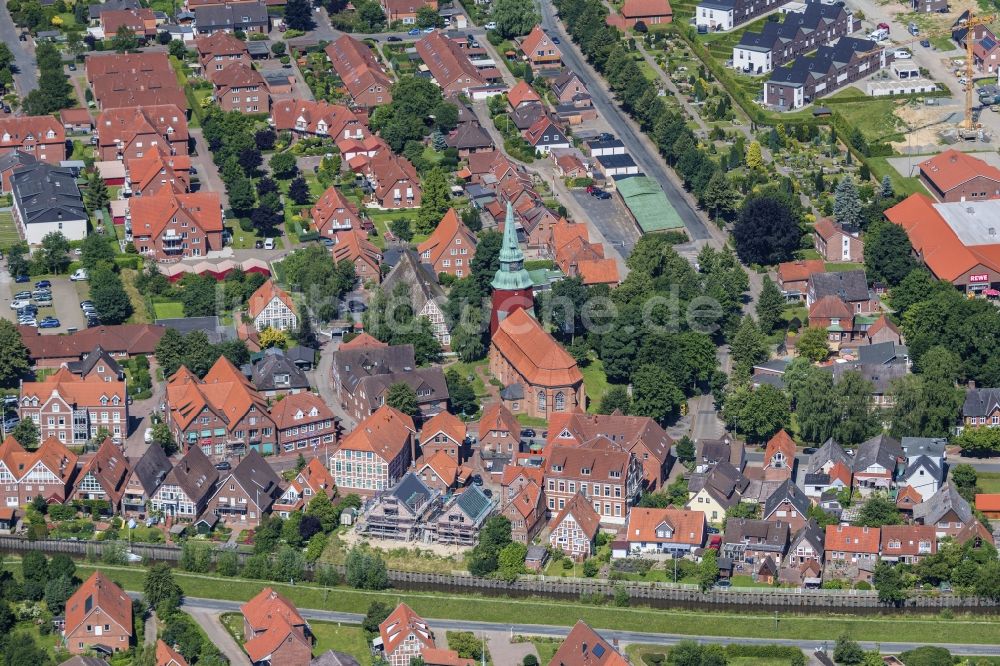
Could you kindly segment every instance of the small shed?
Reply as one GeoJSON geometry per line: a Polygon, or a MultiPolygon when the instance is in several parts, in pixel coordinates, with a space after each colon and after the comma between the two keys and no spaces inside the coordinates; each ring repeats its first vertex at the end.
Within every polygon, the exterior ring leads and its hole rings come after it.
{"type": "Polygon", "coordinates": [[[525,567],[532,571],[541,571],[545,566],[549,557],[549,552],[545,547],[538,545],[533,545],[528,548],[525,560],[525,567]]]}
{"type": "Polygon", "coordinates": [[[773,584],[778,569],[772,557],[767,556],[760,564],[756,572],[756,580],[758,583],[773,584]]]}
{"type": "Polygon", "coordinates": [[[264,40],[252,40],[247,43],[247,49],[251,58],[256,59],[266,59],[270,57],[271,53],[271,45],[270,41],[264,40]]]}
{"type": "Polygon", "coordinates": [[[341,514],[340,519],[340,524],[348,526],[353,525],[359,513],[357,509],[351,507],[344,510],[341,514]]]}
{"type": "Polygon", "coordinates": [[[60,119],[64,127],[67,132],[89,132],[93,130],[94,126],[94,121],[88,109],[82,108],[73,108],[60,111],[60,119]]]}
{"type": "Polygon", "coordinates": [[[0,510],[0,531],[5,532],[11,532],[15,528],[17,521],[17,512],[15,508],[11,507],[2,507],[0,510]]]}
{"type": "Polygon", "coordinates": [[[121,186],[125,183],[126,173],[124,163],[118,160],[105,161],[95,162],[94,166],[98,173],[108,186],[121,186]]]}
{"type": "Polygon", "coordinates": [[[212,531],[212,530],[219,521],[218,515],[211,513],[206,513],[198,520],[194,524],[195,529],[202,534],[206,534],[212,531]]]}

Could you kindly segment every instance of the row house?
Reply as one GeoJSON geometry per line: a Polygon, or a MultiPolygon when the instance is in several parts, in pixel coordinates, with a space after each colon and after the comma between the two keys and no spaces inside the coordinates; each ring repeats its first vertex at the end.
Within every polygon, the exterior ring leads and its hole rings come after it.
{"type": "Polygon", "coordinates": [[[423,535],[425,527],[431,515],[440,503],[441,493],[424,483],[417,474],[408,473],[389,489],[377,494],[374,501],[359,526],[359,531],[366,535],[378,538],[406,541],[414,540],[423,535]]]}
{"type": "Polygon", "coordinates": [[[409,296],[413,314],[417,317],[422,317],[430,323],[431,331],[438,343],[445,349],[449,349],[451,344],[451,333],[443,309],[447,298],[436,276],[426,264],[421,263],[416,252],[408,249],[403,251],[398,261],[386,277],[382,286],[385,293],[390,294],[396,293],[401,284],[409,296]]]}
{"type": "Polygon", "coordinates": [[[771,522],[781,522],[789,525],[790,530],[794,533],[806,524],[811,503],[810,499],[802,489],[790,479],[784,482],[765,499],[762,509],[762,519],[771,522]]]}
{"type": "Polygon", "coordinates": [[[171,155],[159,148],[146,153],[142,156],[126,160],[126,177],[122,193],[134,197],[188,193],[190,189],[191,158],[186,155],[171,155]]]}
{"type": "Polygon", "coordinates": [[[472,61],[456,40],[452,39],[442,32],[436,31],[421,37],[414,45],[417,53],[431,74],[435,83],[442,89],[446,97],[458,93],[468,93],[470,89],[484,87],[489,81],[472,61]]]}
{"type": "Polygon", "coordinates": [[[826,261],[835,262],[853,262],[860,263],[864,261],[863,252],[863,245],[858,228],[836,222],[830,218],[825,217],[818,219],[813,228],[814,244],[815,248],[826,261]]]}
{"type": "Polygon", "coordinates": [[[743,497],[750,486],[750,480],[729,462],[724,460],[717,463],[706,472],[693,474],[689,481],[688,489],[689,497],[686,507],[704,512],[710,523],[721,524],[728,510],[743,501],[743,497]]]}
{"type": "Polygon", "coordinates": [[[206,456],[222,456],[228,453],[241,453],[253,448],[266,455],[274,454],[276,440],[275,425],[264,400],[249,380],[224,356],[220,357],[203,379],[199,379],[183,365],[168,381],[166,399],[168,414],[167,422],[183,449],[200,448],[206,456]]]}
{"type": "Polygon", "coordinates": [[[343,196],[335,186],[331,185],[317,200],[309,212],[314,230],[324,238],[328,237],[333,238],[338,232],[362,229],[362,224],[357,207],[352,201],[343,196]]]}
{"type": "Polygon", "coordinates": [[[298,328],[299,324],[297,308],[290,295],[275,284],[273,280],[267,280],[248,298],[247,313],[257,331],[262,331],[267,328],[283,331],[294,330],[298,328]]]}
{"type": "Polygon", "coordinates": [[[581,492],[571,497],[549,522],[549,544],[553,549],[558,550],[577,562],[582,561],[594,554],[597,534],[600,530],[601,518],[591,505],[586,496],[581,492]]]}
{"type": "Polygon", "coordinates": [[[904,459],[903,452],[899,441],[887,435],[881,434],[863,442],[858,446],[857,451],[853,459],[853,476],[854,484],[861,494],[867,495],[876,490],[888,490],[894,487],[897,474],[897,469],[904,459]]]}
{"type": "Polygon", "coordinates": [[[421,262],[430,266],[436,275],[447,274],[460,278],[471,272],[471,263],[477,243],[476,236],[464,223],[454,208],[449,208],[429,237],[416,248],[421,262]]]}
{"type": "Polygon", "coordinates": [[[337,495],[337,489],[333,478],[328,467],[324,465],[323,460],[317,457],[311,459],[307,465],[295,475],[282,494],[275,502],[272,508],[273,512],[284,518],[288,518],[291,513],[306,509],[314,498],[322,493],[331,500],[337,495]]]}
{"type": "Polygon", "coordinates": [[[308,136],[329,137],[337,141],[344,139],[363,140],[371,135],[367,127],[352,110],[345,106],[327,102],[296,99],[277,101],[272,108],[270,122],[277,132],[289,131],[298,136],[308,136]]]}
{"type": "Polygon", "coordinates": [[[781,0],[703,0],[695,8],[695,23],[699,26],[705,26],[714,31],[728,31],[738,26],[775,9],[782,4],[781,0]]]}
{"type": "Polygon", "coordinates": [[[550,227],[550,241],[548,245],[548,252],[555,260],[561,271],[568,277],[579,277],[585,285],[607,284],[614,287],[621,282],[617,262],[612,258],[606,257],[603,244],[590,242],[586,224],[570,224],[564,217],[550,227]]]}
{"type": "Polygon", "coordinates": [[[39,161],[57,165],[66,159],[66,136],[65,129],[53,116],[8,116],[0,119],[0,157],[20,150],[39,161]]]}
{"type": "Polygon", "coordinates": [[[158,445],[154,444],[146,447],[146,450],[138,460],[130,461],[131,465],[123,488],[120,507],[123,514],[134,517],[144,517],[146,513],[148,504],[158,489],[172,469],[172,465],[162,448],[158,445]]]}
{"type": "Polygon", "coordinates": [[[615,443],[603,436],[580,446],[552,445],[548,447],[545,465],[546,494],[550,512],[561,511],[569,501],[580,495],[592,503],[593,510],[600,516],[600,522],[615,525],[624,525],[630,509],[638,499],[643,479],[642,464],[636,456],[625,449],[623,445],[615,443]]]}
{"type": "Polygon", "coordinates": [[[360,285],[369,282],[381,283],[382,275],[381,270],[383,255],[380,249],[367,239],[367,234],[354,229],[347,231],[337,232],[334,236],[334,244],[330,249],[333,262],[338,263],[345,261],[353,265],[356,279],[360,285]]]}
{"type": "Polygon", "coordinates": [[[616,412],[610,415],[575,413],[563,415],[554,415],[549,424],[546,445],[575,446],[585,446],[598,439],[604,438],[630,452],[642,464],[644,489],[649,492],[659,489],[664,483],[674,462],[671,452],[673,440],[659,424],[649,417],[626,416],[616,412]]]}
{"type": "Polygon", "coordinates": [[[57,368],[70,363],[77,362],[89,355],[95,348],[100,347],[116,360],[125,360],[140,355],[153,355],[157,346],[167,327],[151,324],[123,324],[102,326],[84,329],[71,333],[57,336],[43,335],[36,329],[23,327],[20,332],[22,341],[27,349],[29,359],[35,367],[57,368]]]}
{"type": "Polygon", "coordinates": [[[853,15],[844,5],[809,3],[804,12],[790,12],[785,14],[782,22],[766,22],[760,32],[744,31],[739,43],[733,47],[732,66],[746,73],[760,75],[782,66],[798,56],[815,50],[822,45],[830,45],[838,39],[851,33],[856,29],[853,15]]]}
{"type": "Polygon", "coordinates": [[[826,529],[825,548],[825,564],[840,569],[856,569],[860,568],[868,571],[872,570],[879,557],[881,541],[881,528],[864,527],[845,525],[828,525],[826,529]]]}
{"type": "Polygon", "coordinates": [[[326,46],[325,51],[337,75],[343,82],[354,106],[368,109],[391,103],[392,99],[391,94],[392,80],[380,64],[369,45],[345,34],[326,46]]]}
{"type": "Polygon", "coordinates": [[[886,525],[881,528],[881,559],[885,561],[898,562],[909,564],[917,564],[920,560],[937,552],[937,539],[934,525],[886,525]]]}
{"type": "Polygon", "coordinates": [[[107,9],[100,14],[99,23],[106,39],[117,35],[118,31],[124,28],[141,40],[145,40],[156,36],[157,28],[157,17],[150,8],[139,8],[135,9],[107,9]]]}
{"type": "Polygon", "coordinates": [[[633,507],[630,512],[624,533],[620,533],[612,546],[612,555],[617,558],[630,556],[645,557],[680,557],[688,555],[704,545],[707,532],[707,523],[703,512],[672,508],[645,508],[633,507]]]}
{"type": "Polygon", "coordinates": [[[274,502],[282,495],[281,480],[272,468],[256,450],[250,450],[231,471],[220,475],[214,492],[209,499],[205,509],[207,513],[216,515],[222,522],[257,527],[265,513],[269,513],[274,502]]]}
{"type": "Polygon", "coordinates": [[[417,368],[412,345],[388,346],[364,334],[341,346],[334,354],[333,367],[334,386],[341,405],[355,420],[360,421],[383,406],[389,389],[393,384],[404,383],[410,386],[416,394],[419,413],[422,418],[430,418],[446,410],[449,396],[444,374],[440,367],[417,368]]]}
{"type": "Polygon", "coordinates": [[[39,496],[51,503],[62,503],[71,496],[78,458],[56,438],[45,438],[36,451],[27,451],[9,434],[0,447],[0,486],[3,490],[5,508],[14,508],[26,505],[39,496]]]}
{"type": "Polygon", "coordinates": [[[756,572],[764,561],[770,558],[773,563],[781,563],[788,548],[790,532],[788,523],[739,518],[728,518],[722,541],[722,556],[731,558],[737,571],[741,572],[746,571],[756,572]]]}
{"type": "Polygon", "coordinates": [[[336,419],[332,411],[323,400],[314,394],[307,392],[301,392],[288,395],[271,407],[270,414],[277,430],[278,454],[302,453],[308,451],[314,453],[321,447],[327,447],[335,444],[337,431],[336,419]]]}
{"type": "Polygon", "coordinates": [[[797,57],[790,67],[781,67],[773,70],[770,78],[764,85],[763,101],[765,105],[781,111],[797,109],[843,87],[847,86],[887,66],[893,58],[892,53],[885,50],[877,50],[875,41],[843,36],[835,46],[821,46],[813,55],[797,57]]]}
{"type": "Polygon", "coordinates": [[[222,248],[223,214],[220,196],[215,192],[200,192],[180,194],[162,189],[157,196],[134,197],[129,200],[126,221],[126,232],[131,234],[131,238],[139,253],[152,258],[159,262],[175,262],[186,258],[203,257],[222,248]]]}
{"type": "Polygon", "coordinates": [[[212,80],[214,73],[221,72],[228,64],[241,63],[249,67],[252,61],[247,47],[247,43],[226,32],[218,32],[208,36],[203,36],[196,39],[194,45],[203,74],[207,79],[212,80]]]}
{"type": "Polygon", "coordinates": [[[253,663],[304,665],[310,663],[313,640],[311,629],[306,621],[290,601],[270,587],[266,587],[240,607],[243,619],[244,648],[253,663]]]}
{"type": "Polygon", "coordinates": [[[97,650],[106,653],[123,652],[130,649],[134,631],[132,600],[123,590],[100,571],[95,571],[73,594],[66,602],[62,636],[65,649],[74,654],[78,655],[97,650]]]}
{"type": "Polygon", "coordinates": [[[12,178],[15,172],[24,168],[31,167],[39,162],[33,155],[21,150],[19,147],[14,149],[0,156],[0,194],[8,194],[12,192],[12,178]]]}
{"type": "Polygon", "coordinates": [[[462,462],[464,454],[463,450],[467,436],[467,428],[465,423],[448,411],[442,411],[422,424],[419,440],[422,455],[426,457],[440,453],[444,453],[457,464],[462,462]]]}
{"type": "Polygon", "coordinates": [[[337,487],[348,492],[356,492],[369,495],[391,488],[402,478],[415,456],[415,429],[412,418],[387,405],[384,405],[359,423],[357,427],[338,444],[330,462],[331,470],[337,487]]]}
{"type": "Polygon", "coordinates": [[[500,513],[511,522],[511,539],[519,543],[530,544],[545,524],[545,520],[547,503],[544,490],[544,469],[537,467],[529,467],[514,465],[509,465],[504,468],[501,484],[500,513]]]}
{"type": "Polygon", "coordinates": [[[163,105],[173,105],[182,110],[188,110],[187,99],[165,51],[122,54],[92,54],[87,56],[85,68],[87,79],[93,92],[98,108],[105,110],[124,107],[144,107],[163,105]]]}
{"type": "Polygon", "coordinates": [[[452,495],[450,500],[443,505],[439,513],[434,516],[428,526],[434,542],[447,545],[473,547],[478,543],[479,531],[488,517],[493,514],[496,504],[492,497],[488,496],[478,486],[472,485],[452,495]]]}
{"type": "Polygon", "coordinates": [[[20,419],[31,419],[37,425],[42,439],[54,437],[66,445],[78,445],[96,437],[101,429],[107,430],[115,443],[123,443],[128,427],[128,411],[125,381],[107,381],[94,374],[85,379],[70,373],[66,368],[62,368],[38,382],[21,382],[19,404],[20,419]]]}
{"type": "Polygon", "coordinates": [[[244,113],[269,113],[271,98],[265,79],[256,69],[244,63],[236,62],[225,66],[221,71],[213,72],[211,78],[214,88],[212,98],[223,111],[238,111],[244,113]]]}
{"type": "Polygon", "coordinates": [[[102,111],[98,117],[95,126],[99,159],[105,161],[122,160],[127,161],[162,152],[171,156],[188,156],[190,136],[185,112],[179,106],[168,104],[113,108],[102,111]]]}
{"type": "Polygon", "coordinates": [[[520,438],[521,426],[515,415],[499,401],[487,404],[483,408],[479,423],[478,440],[478,451],[488,469],[501,469],[505,464],[509,463],[520,450],[520,438]]]}
{"type": "Polygon", "coordinates": [[[261,0],[255,1],[232,3],[223,3],[207,6],[197,6],[193,7],[188,3],[193,12],[195,29],[199,35],[211,35],[217,32],[233,32],[240,31],[244,33],[267,33],[270,27],[269,17],[266,4],[261,0]]]}
{"type": "Polygon", "coordinates": [[[824,561],[825,543],[825,532],[814,519],[810,520],[794,533],[790,539],[785,561],[786,566],[798,568],[805,564],[814,563],[821,565],[824,561]]]}
{"type": "Polygon", "coordinates": [[[201,515],[208,503],[219,477],[219,472],[200,447],[195,446],[188,449],[184,456],[172,467],[150,499],[149,504],[151,511],[158,512],[171,519],[193,521],[201,515]]]}
{"type": "Polygon", "coordinates": [[[77,476],[74,489],[71,495],[70,500],[103,501],[108,503],[108,513],[114,514],[118,509],[126,488],[126,484],[130,473],[129,464],[121,449],[113,443],[110,438],[105,438],[96,453],[85,463],[77,476]]]}

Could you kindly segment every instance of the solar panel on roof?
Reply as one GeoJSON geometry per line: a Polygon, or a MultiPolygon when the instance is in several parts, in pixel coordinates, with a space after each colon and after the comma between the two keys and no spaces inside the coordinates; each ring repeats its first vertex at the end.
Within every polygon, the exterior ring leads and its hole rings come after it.
{"type": "Polygon", "coordinates": [[[598,644],[594,646],[592,651],[595,656],[599,658],[603,656],[605,652],[604,645],[598,644]]]}
{"type": "Polygon", "coordinates": [[[984,49],[989,50],[993,49],[996,45],[996,41],[992,38],[987,36],[980,41],[984,49]]]}

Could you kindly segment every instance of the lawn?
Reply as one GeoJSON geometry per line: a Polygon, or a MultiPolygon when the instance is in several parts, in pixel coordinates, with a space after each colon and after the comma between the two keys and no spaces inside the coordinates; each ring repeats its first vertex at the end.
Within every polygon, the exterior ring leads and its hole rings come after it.
{"type": "Polygon", "coordinates": [[[588,364],[580,369],[583,375],[586,394],[589,400],[586,410],[592,413],[596,413],[604,396],[610,387],[606,374],[603,368],[603,362],[599,359],[592,358],[588,364]]]}
{"type": "Polygon", "coordinates": [[[154,317],[156,320],[182,318],[184,317],[183,304],[178,301],[165,301],[161,302],[153,302],[154,317]]]}
{"type": "Polygon", "coordinates": [[[858,270],[863,270],[864,268],[863,264],[844,262],[839,262],[835,263],[831,262],[827,262],[824,269],[828,272],[846,272],[858,270]]]}
{"type": "Polygon", "coordinates": [[[524,426],[541,427],[547,427],[548,423],[546,420],[538,417],[533,417],[524,413],[520,413],[516,415],[517,420],[524,426]]]}
{"type": "Polygon", "coordinates": [[[256,241],[260,239],[255,229],[248,231],[243,230],[239,225],[238,222],[234,222],[232,229],[232,241],[231,246],[235,249],[254,249],[256,241]]]}
{"type": "MultiPolygon", "coordinates": [[[[122,269],[121,274],[122,280],[125,290],[129,297],[133,308],[133,313],[127,321],[127,323],[138,324],[146,324],[151,323],[150,313],[146,310],[144,297],[139,293],[134,283],[137,272],[133,269],[122,269]]],[[[74,283],[78,285],[83,284],[81,280],[74,283]]]]}
{"type": "Polygon", "coordinates": [[[549,664],[554,656],[560,644],[560,640],[554,639],[535,638],[531,640],[538,653],[538,664],[549,664]]]}
{"type": "Polygon", "coordinates": [[[987,472],[979,471],[978,474],[977,486],[981,489],[983,493],[1000,493],[1000,472],[987,472]]]}
{"type": "Polygon", "coordinates": [[[316,639],[314,654],[319,655],[331,649],[348,654],[357,658],[360,663],[364,663],[366,659],[370,657],[370,652],[362,629],[357,626],[315,621],[310,621],[310,627],[316,639]]]}
{"type": "Polygon", "coordinates": [[[880,181],[886,175],[888,175],[892,184],[894,191],[897,195],[902,195],[906,196],[915,193],[930,194],[917,177],[903,177],[893,166],[889,164],[886,157],[872,157],[867,160],[873,176],[876,181],[880,181]]]}
{"type": "MultiPolygon", "coordinates": [[[[301,608],[324,609],[364,614],[372,601],[378,600],[393,605],[401,601],[408,603],[416,613],[428,619],[445,618],[507,623],[513,618],[543,618],[547,624],[570,627],[581,619],[597,628],[632,629],[639,627],[648,632],[740,637],[771,638],[774,634],[774,615],[752,611],[711,613],[673,609],[669,612],[646,608],[620,608],[591,605],[562,600],[517,599],[391,590],[377,592],[338,587],[332,595],[330,589],[302,583],[293,586],[271,581],[270,586],[301,608]]],[[[916,641],[922,643],[997,644],[1000,640],[1000,617],[989,615],[957,615],[954,619],[908,613],[880,615],[877,622],[866,616],[780,614],[780,637],[791,639],[827,639],[846,633],[860,641],[916,641]]],[[[260,581],[221,578],[175,571],[174,578],[187,596],[245,601],[260,589],[260,581]]],[[[116,567],[100,565],[100,569],[131,591],[142,591],[145,573],[141,567],[116,567]]],[[[20,576],[20,560],[8,556],[3,565],[20,576]]],[[[78,563],[78,574],[85,579],[95,569],[94,565],[78,563]]]]}
{"type": "Polygon", "coordinates": [[[20,236],[13,220],[11,212],[0,212],[0,247],[6,248],[20,241],[20,236]]]}
{"type": "Polygon", "coordinates": [[[473,363],[457,362],[444,367],[445,371],[454,369],[459,375],[466,378],[470,378],[477,398],[481,400],[485,398],[489,395],[486,385],[479,372],[487,372],[488,364],[488,360],[484,359],[473,363]]]}

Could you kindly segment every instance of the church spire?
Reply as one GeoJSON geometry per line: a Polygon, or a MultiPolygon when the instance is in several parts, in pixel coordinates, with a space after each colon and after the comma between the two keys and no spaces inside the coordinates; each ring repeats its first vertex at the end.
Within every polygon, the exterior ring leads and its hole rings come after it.
{"type": "Polygon", "coordinates": [[[502,244],[499,256],[500,266],[496,273],[491,285],[494,290],[518,290],[530,288],[533,283],[530,276],[524,267],[525,256],[518,243],[512,205],[509,201],[507,205],[502,244]]]}

